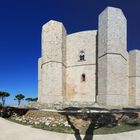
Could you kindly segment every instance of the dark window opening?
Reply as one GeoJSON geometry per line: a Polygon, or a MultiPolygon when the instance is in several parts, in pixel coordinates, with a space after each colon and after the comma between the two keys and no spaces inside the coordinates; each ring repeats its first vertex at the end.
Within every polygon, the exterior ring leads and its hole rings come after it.
{"type": "Polygon", "coordinates": [[[82,82],[85,82],[86,81],[86,77],[85,74],[82,74],[81,79],[82,82]]]}
{"type": "Polygon", "coordinates": [[[80,60],[83,61],[85,60],[85,54],[83,50],[81,51],[80,52],[80,60]]]}

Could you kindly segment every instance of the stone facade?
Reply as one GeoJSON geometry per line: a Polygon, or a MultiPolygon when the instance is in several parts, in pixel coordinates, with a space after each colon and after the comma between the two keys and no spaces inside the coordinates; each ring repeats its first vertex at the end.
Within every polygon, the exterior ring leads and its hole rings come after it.
{"type": "Polygon", "coordinates": [[[95,91],[96,85],[96,74],[95,76],[96,70],[96,41],[97,31],[84,31],[86,32],[81,32],[73,34],[67,36],[67,44],[66,48],[67,52],[66,63],[66,100],[69,101],[89,102],[93,102],[95,101],[95,97],[96,89],[95,91]],[[80,57],[79,57],[81,49],[82,50],[83,50],[85,54],[85,59],[84,61],[80,61],[80,57]],[[81,81],[82,75],[83,74],[85,74],[86,78],[85,81],[81,81]]]}
{"type": "Polygon", "coordinates": [[[127,59],[128,54],[126,48],[126,33],[127,35],[126,26],[127,26],[126,19],[120,9],[108,7],[99,15],[98,42],[98,90],[98,99],[99,103],[103,103],[109,105],[127,105],[128,101],[128,72],[127,74],[128,68],[127,69],[128,63],[128,57],[127,59]]]}
{"type": "Polygon", "coordinates": [[[99,16],[99,21],[98,30],[83,31],[67,35],[66,31],[62,23],[55,21],[50,21],[43,26],[42,31],[42,55],[38,62],[38,102],[42,103],[51,104],[62,104],[69,103],[67,104],[77,103],[81,104],[83,103],[94,104],[95,102],[103,105],[116,106],[140,105],[140,51],[136,50],[127,52],[127,21],[121,9],[112,7],[107,7],[99,16]]]}
{"type": "Polygon", "coordinates": [[[130,84],[129,89],[129,104],[132,105],[140,105],[140,50],[133,50],[129,52],[129,86],[130,84]]]}

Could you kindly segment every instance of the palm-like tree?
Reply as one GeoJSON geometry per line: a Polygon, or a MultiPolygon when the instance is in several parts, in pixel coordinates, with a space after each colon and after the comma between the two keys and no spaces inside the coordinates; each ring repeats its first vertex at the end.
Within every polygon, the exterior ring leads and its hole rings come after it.
{"type": "Polygon", "coordinates": [[[0,91],[0,97],[2,101],[2,105],[4,106],[5,105],[6,97],[9,97],[10,95],[8,92],[0,91]]]}
{"type": "Polygon", "coordinates": [[[29,104],[32,100],[32,98],[27,98],[25,99],[28,103],[29,104]]]}
{"type": "Polygon", "coordinates": [[[38,98],[37,97],[35,98],[32,99],[33,102],[37,102],[38,98]]]}
{"type": "Polygon", "coordinates": [[[27,103],[33,102],[37,102],[38,98],[37,97],[35,98],[28,98],[24,99],[29,102],[27,103]]]}
{"type": "Polygon", "coordinates": [[[0,99],[2,99],[3,94],[4,93],[0,92],[0,99]]]}
{"type": "Polygon", "coordinates": [[[14,99],[18,101],[18,105],[20,105],[21,101],[22,100],[26,97],[22,94],[18,94],[14,97],[16,98],[14,99]]]}

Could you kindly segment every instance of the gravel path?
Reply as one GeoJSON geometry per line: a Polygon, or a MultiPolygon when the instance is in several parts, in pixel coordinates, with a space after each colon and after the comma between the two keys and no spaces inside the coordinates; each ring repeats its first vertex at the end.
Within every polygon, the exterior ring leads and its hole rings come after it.
{"type": "MultiPolygon", "coordinates": [[[[32,128],[31,127],[18,124],[14,123],[4,119],[0,118],[0,140],[82,140],[80,139],[76,139],[74,136],[74,135],[51,132],[38,129],[32,128]]],[[[136,130],[138,131],[133,131],[125,133],[116,134],[108,135],[101,135],[95,136],[94,135],[93,140],[126,140],[140,140],[140,130],[136,130]]]]}

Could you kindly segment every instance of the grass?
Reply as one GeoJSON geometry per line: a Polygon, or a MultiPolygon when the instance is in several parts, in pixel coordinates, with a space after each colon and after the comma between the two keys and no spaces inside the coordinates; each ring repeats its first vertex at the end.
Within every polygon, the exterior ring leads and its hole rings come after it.
{"type": "Polygon", "coordinates": [[[102,127],[98,129],[97,128],[94,132],[94,134],[98,135],[103,134],[110,134],[119,133],[131,131],[140,129],[140,125],[136,126],[134,126],[122,123],[120,126],[115,126],[111,128],[106,127],[102,127]]]}
{"type": "Polygon", "coordinates": [[[33,125],[27,122],[24,122],[18,121],[14,119],[9,118],[5,118],[5,120],[6,120],[16,123],[28,126],[31,125],[33,125]]]}
{"type": "Polygon", "coordinates": [[[43,124],[39,125],[33,125],[34,128],[37,128],[45,130],[58,132],[62,133],[66,133],[73,134],[74,133],[72,129],[68,127],[62,126],[50,126],[52,127],[48,126],[47,126],[43,124]]]}
{"type": "MultiPolygon", "coordinates": [[[[111,127],[103,127],[96,129],[95,128],[93,133],[94,135],[107,134],[111,134],[125,132],[136,130],[140,129],[140,122],[134,121],[132,122],[124,122],[117,126],[111,127]]],[[[44,130],[53,131],[57,132],[64,133],[74,134],[74,130],[73,132],[72,128],[61,125],[57,126],[48,126],[42,123],[43,124],[32,124],[28,122],[23,122],[12,119],[7,119],[7,120],[17,123],[24,125],[30,125],[35,128],[43,129],[44,130]]],[[[88,127],[83,127],[82,129],[82,134],[84,134],[83,132],[86,132],[87,128],[88,127]]]]}
{"type": "Polygon", "coordinates": [[[59,132],[64,133],[68,133],[73,134],[74,133],[72,129],[70,127],[66,127],[61,125],[57,126],[48,126],[42,123],[40,124],[32,124],[28,122],[24,122],[18,121],[14,119],[8,118],[6,118],[6,120],[14,122],[20,124],[28,126],[33,126],[31,127],[45,130],[59,132]]]}

